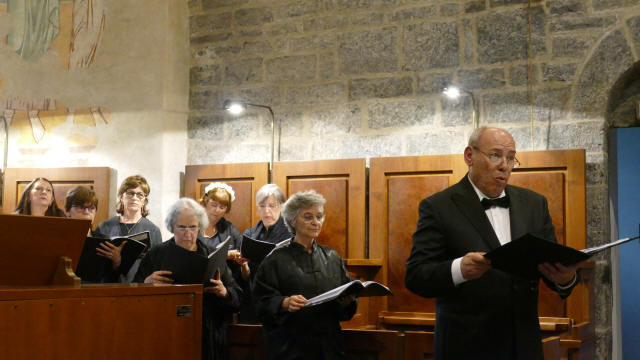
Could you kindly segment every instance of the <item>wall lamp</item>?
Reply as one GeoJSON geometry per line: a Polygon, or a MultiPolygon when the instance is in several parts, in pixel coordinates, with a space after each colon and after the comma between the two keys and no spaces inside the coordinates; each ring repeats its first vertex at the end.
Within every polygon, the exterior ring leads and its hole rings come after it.
{"type": "MultiPolygon", "coordinates": [[[[270,170],[270,174],[269,179],[271,183],[272,177],[275,149],[275,116],[273,111],[271,107],[266,105],[257,104],[249,103],[243,101],[237,100],[225,100],[223,103],[223,108],[227,111],[234,115],[239,115],[243,113],[248,107],[254,107],[268,110],[270,114],[271,118],[271,147],[270,170]]],[[[278,128],[278,153],[277,160],[280,161],[281,125],[279,121],[278,128]]]]}
{"type": "Polygon", "coordinates": [[[474,129],[478,128],[479,121],[478,120],[479,111],[478,110],[476,100],[474,95],[472,92],[454,85],[449,85],[443,89],[443,94],[451,99],[457,99],[463,93],[469,95],[471,99],[472,103],[472,123],[474,129]]]}

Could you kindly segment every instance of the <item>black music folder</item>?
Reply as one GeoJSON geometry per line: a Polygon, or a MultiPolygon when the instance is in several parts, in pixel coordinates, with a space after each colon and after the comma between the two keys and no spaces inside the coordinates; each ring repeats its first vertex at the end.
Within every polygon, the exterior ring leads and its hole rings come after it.
{"type": "Polygon", "coordinates": [[[97,251],[101,243],[108,242],[115,246],[119,246],[126,241],[126,243],[121,250],[121,263],[119,269],[120,272],[126,274],[134,263],[150,246],[150,234],[148,230],[143,232],[126,236],[117,236],[109,238],[87,237],[85,240],[82,252],[76,270],[76,275],[80,277],[83,281],[94,282],[102,282],[103,276],[110,271],[107,267],[112,267],[111,260],[98,255],[97,251]]]}
{"type": "Polygon", "coordinates": [[[356,295],[357,297],[361,297],[384,296],[393,295],[387,286],[381,284],[374,281],[367,281],[363,282],[359,280],[354,280],[352,281],[309,299],[305,305],[305,307],[309,307],[325,303],[338,298],[349,295],[356,295]]]}
{"type": "Polygon", "coordinates": [[[164,258],[160,269],[170,271],[173,273],[166,276],[173,279],[175,284],[210,284],[210,279],[215,278],[216,272],[219,268],[226,266],[226,261],[230,238],[229,236],[225,241],[219,244],[217,248],[206,257],[201,255],[194,251],[187,250],[175,244],[171,244],[171,249],[164,258]]]}
{"type": "Polygon", "coordinates": [[[526,234],[526,235],[499,247],[483,255],[491,261],[492,267],[513,274],[529,279],[536,279],[540,276],[536,265],[547,262],[550,263],[561,263],[565,265],[572,265],[588,259],[595,254],[611,247],[617,246],[631,240],[640,238],[640,236],[622,239],[606,244],[600,246],[579,250],[566,246],[542,239],[532,234],[526,234]]]}
{"type": "Polygon", "coordinates": [[[273,243],[254,239],[247,236],[243,234],[243,240],[241,246],[241,253],[243,257],[257,263],[261,262],[273,249],[283,246],[289,243],[291,239],[284,240],[278,243],[273,243]]]}

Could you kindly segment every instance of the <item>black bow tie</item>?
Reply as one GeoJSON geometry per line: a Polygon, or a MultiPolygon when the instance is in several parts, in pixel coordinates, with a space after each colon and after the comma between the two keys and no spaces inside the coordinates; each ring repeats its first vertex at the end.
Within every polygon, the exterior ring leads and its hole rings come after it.
{"type": "Polygon", "coordinates": [[[503,196],[505,197],[496,198],[492,199],[484,198],[481,200],[481,204],[485,210],[486,210],[494,206],[500,207],[509,208],[510,201],[508,195],[503,196]]]}

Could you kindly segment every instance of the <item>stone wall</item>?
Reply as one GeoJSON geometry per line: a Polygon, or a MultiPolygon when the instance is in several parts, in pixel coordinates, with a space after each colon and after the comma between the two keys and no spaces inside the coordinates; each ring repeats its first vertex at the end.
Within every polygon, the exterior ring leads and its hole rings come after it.
{"type": "MultiPolygon", "coordinates": [[[[152,189],[150,198],[151,220],[160,226],[167,208],[180,194],[180,171],[184,170],[187,150],[188,80],[189,45],[188,36],[188,8],[186,3],[172,0],[148,0],[132,2],[126,6],[106,1],[92,1],[93,13],[98,15],[93,21],[105,20],[101,37],[95,38],[93,62],[80,65],[69,62],[71,43],[78,49],[80,37],[72,39],[73,20],[88,12],[73,7],[74,1],[61,0],[59,12],[60,29],[52,45],[40,58],[26,59],[8,47],[6,42],[0,42],[0,53],[3,59],[0,73],[0,110],[15,109],[9,129],[8,167],[47,167],[104,166],[116,169],[118,185],[128,175],[140,174],[146,177],[152,189]],[[36,142],[32,134],[32,126],[27,114],[28,107],[40,108],[37,114],[45,130],[44,136],[36,142]],[[41,99],[52,99],[48,105],[41,99]]],[[[0,0],[0,38],[4,39],[18,20],[6,11],[6,0],[0,0]]],[[[4,129],[0,126],[0,150],[4,150],[4,129]]],[[[115,214],[115,206],[111,206],[111,215],[115,214]]]]}
{"type": "MultiPolygon", "coordinates": [[[[530,9],[525,1],[485,0],[454,1],[384,0],[190,0],[191,67],[188,136],[188,160],[189,164],[269,161],[270,135],[268,113],[257,111],[236,119],[220,111],[223,99],[232,98],[272,106],[282,127],[281,160],[295,160],[461,153],[471,129],[471,100],[467,97],[453,103],[439,95],[445,84],[456,83],[473,92],[478,102],[482,124],[504,127],[513,133],[519,150],[587,149],[587,211],[588,245],[593,246],[609,240],[606,125],[604,119],[609,90],[620,75],[640,59],[640,0],[574,0],[532,1],[530,9]]],[[[609,256],[597,258],[595,303],[598,359],[611,359],[611,285],[609,256]]]]}

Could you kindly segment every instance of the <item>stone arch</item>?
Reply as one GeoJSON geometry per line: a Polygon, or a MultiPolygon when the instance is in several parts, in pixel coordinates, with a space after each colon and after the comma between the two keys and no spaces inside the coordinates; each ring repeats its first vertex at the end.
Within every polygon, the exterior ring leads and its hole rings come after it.
{"type": "Polygon", "coordinates": [[[637,113],[640,102],[640,61],[636,61],[633,65],[620,75],[609,91],[607,106],[605,114],[606,127],[611,128],[636,126],[640,126],[640,114],[637,113]]]}
{"type": "Polygon", "coordinates": [[[596,119],[603,119],[607,108],[608,95],[613,85],[621,76],[625,70],[631,68],[636,60],[633,50],[633,46],[625,34],[624,24],[611,29],[600,38],[584,62],[572,88],[572,98],[570,108],[573,118],[596,119]]]}

